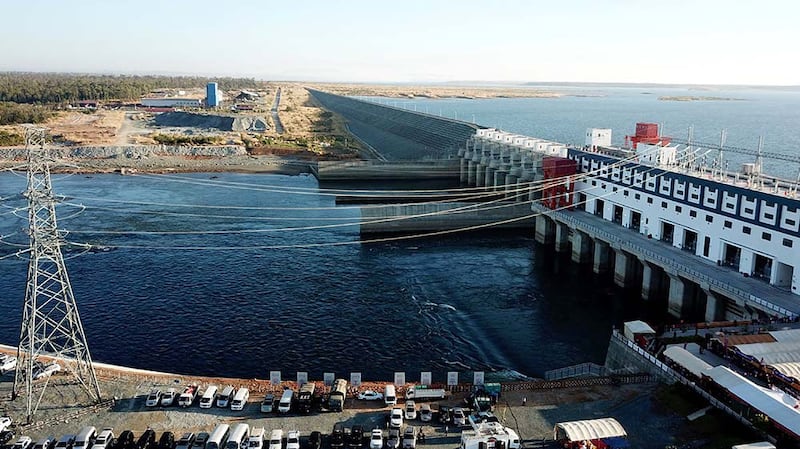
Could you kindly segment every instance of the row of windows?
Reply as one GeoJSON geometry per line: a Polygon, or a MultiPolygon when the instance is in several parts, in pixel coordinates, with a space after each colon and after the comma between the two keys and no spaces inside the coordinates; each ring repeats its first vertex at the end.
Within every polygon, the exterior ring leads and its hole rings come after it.
{"type": "MultiPolygon", "coordinates": [[[[776,224],[776,210],[768,210],[778,207],[777,202],[765,199],[761,200],[762,210],[759,217],[755,215],[757,199],[734,193],[709,186],[705,186],[703,194],[703,206],[716,209],[718,193],[724,194],[723,209],[726,213],[737,214],[737,201],[742,203],[741,215],[745,218],[753,220],[769,225],[796,231],[797,219],[787,217],[776,224]]],[[[700,192],[704,186],[665,177],[660,177],[659,193],[669,195],[672,189],[672,196],[683,200],[687,183],[690,191],[689,201],[693,203],[700,203],[700,192]]],[[[646,185],[648,190],[656,191],[656,182],[654,176],[635,170],[625,170],[615,169],[612,173],[612,179],[629,184],[633,183],[637,188],[646,185]],[[618,175],[621,170],[623,176],[618,175]],[[632,183],[630,178],[634,178],[632,183]]],[[[594,169],[601,167],[600,176],[608,178],[608,166],[603,162],[581,157],[583,169],[588,170],[590,162],[594,169]]],[[[786,215],[795,214],[799,208],[791,206],[785,206],[786,215]]],[[[601,187],[605,189],[607,184],[603,183],[601,187]]],[[[592,181],[593,186],[597,185],[596,181],[592,181]]],[[[628,196],[627,189],[623,195],[628,196]]],[[[647,201],[652,205],[652,199],[647,201]]]]}
{"type": "MultiPolygon", "coordinates": [[[[784,238],[782,242],[783,246],[791,248],[793,245],[792,239],[784,238]]],[[[768,232],[762,232],[761,238],[766,241],[771,241],[772,234],[768,232]]],[[[750,226],[742,225],[742,232],[745,234],[750,235],[752,230],[750,226]]],[[[724,228],[732,229],[733,223],[729,220],[725,220],[723,224],[724,228]]],[[[715,218],[711,215],[705,214],[705,221],[712,224],[715,218]]],[[[682,213],[682,206],[675,205],[673,210],[677,213],[682,213]]],[[[690,210],[689,213],[690,217],[696,218],[697,214],[696,210],[690,210]]],[[[669,204],[665,201],[661,201],[661,208],[667,209],[669,204]]],[[[637,201],[641,199],[641,194],[635,193],[634,197],[637,201]]],[[[647,201],[648,205],[653,203],[653,198],[648,196],[647,201]]],[[[629,196],[628,190],[624,191],[624,196],[629,196]]]]}

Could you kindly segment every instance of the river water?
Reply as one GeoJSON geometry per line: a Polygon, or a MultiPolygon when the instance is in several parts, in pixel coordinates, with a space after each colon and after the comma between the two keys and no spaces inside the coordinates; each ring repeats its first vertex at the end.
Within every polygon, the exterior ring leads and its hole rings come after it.
{"type": "MultiPolygon", "coordinates": [[[[632,294],[613,287],[610,277],[600,277],[536,246],[531,233],[462,235],[369,243],[358,242],[358,210],[334,206],[334,197],[319,189],[313,176],[227,174],[54,176],[54,188],[66,201],[59,207],[60,227],[68,231],[66,241],[116,247],[112,251],[86,253],[68,246],[67,265],[93,357],[98,361],[177,373],[266,378],[269,371],[280,370],[285,378],[293,378],[296,371],[308,371],[311,378],[321,378],[323,372],[361,372],[364,379],[391,380],[393,371],[404,371],[413,381],[420,371],[433,371],[435,381],[444,381],[445,371],[460,371],[466,380],[474,369],[492,372],[495,379],[542,375],[546,370],[588,361],[602,363],[612,327],[639,316],[657,323],[665,320],[662,304],[644,304],[632,294]]],[[[756,99],[731,102],[658,102],[656,95],[617,89],[606,95],[555,99],[421,100],[416,108],[458,108],[460,118],[473,115],[478,123],[566,142],[579,142],[587,125],[614,127],[616,140],[637,121],[652,120],[677,130],[682,123],[695,123],[697,132],[712,135],[721,127],[729,128],[729,142],[743,145],[764,132],[787,143],[780,151],[797,147],[798,94],[735,92],[730,96],[754,95],[756,99]],[[789,108],[786,117],[771,111],[789,108]],[[720,126],[698,127],[703,121],[720,126]]],[[[0,343],[16,343],[27,269],[24,259],[0,259],[0,343]]],[[[23,205],[24,176],[4,172],[0,176],[0,231],[3,241],[25,245],[25,212],[12,209],[23,205]]],[[[0,243],[0,256],[11,254],[17,248],[0,243]]]]}

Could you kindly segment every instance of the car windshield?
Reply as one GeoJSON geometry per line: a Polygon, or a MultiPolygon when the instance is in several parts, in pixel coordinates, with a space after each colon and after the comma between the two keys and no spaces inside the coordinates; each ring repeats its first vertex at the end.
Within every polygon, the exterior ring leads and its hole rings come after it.
{"type": "Polygon", "coordinates": [[[154,392],[149,395],[150,400],[151,399],[154,399],[158,397],[160,393],[154,392]]]}
{"type": "Polygon", "coordinates": [[[251,440],[249,443],[249,447],[257,447],[261,446],[261,443],[259,441],[255,440],[251,440]]]}

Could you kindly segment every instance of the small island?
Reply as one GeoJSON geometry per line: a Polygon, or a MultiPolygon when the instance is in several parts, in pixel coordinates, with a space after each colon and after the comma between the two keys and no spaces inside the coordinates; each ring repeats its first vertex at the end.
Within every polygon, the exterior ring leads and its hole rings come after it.
{"type": "Polygon", "coordinates": [[[664,101],[745,101],[741,98],[706,96],[660,96],[657,100],[664,101]]]}

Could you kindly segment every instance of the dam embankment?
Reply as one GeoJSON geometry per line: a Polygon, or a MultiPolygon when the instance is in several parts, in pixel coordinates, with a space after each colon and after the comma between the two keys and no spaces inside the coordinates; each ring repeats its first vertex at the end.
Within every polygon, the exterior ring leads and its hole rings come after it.
{"type": "Polygon", "coordinates": [[[473,124],[413,111],[409,111],[393,107],[309,89],[312,96],[325,108],[342,116],[347,120],[350,131],[377,151],[388,161],[437,160],[455,158],[459,148],[463,148],[467,140],[474,135],[475,131],[484,127],[473,124]]]}

